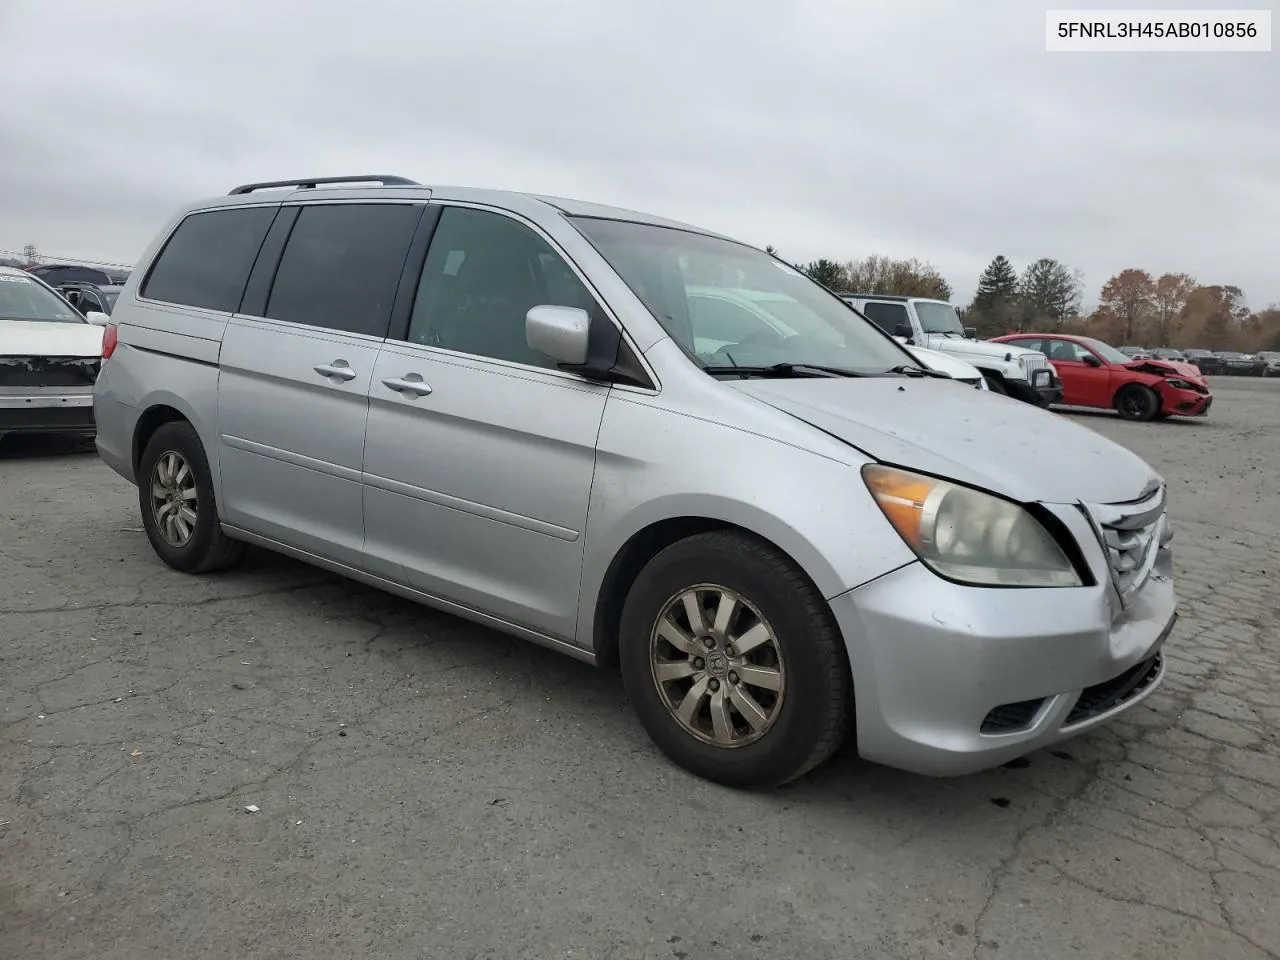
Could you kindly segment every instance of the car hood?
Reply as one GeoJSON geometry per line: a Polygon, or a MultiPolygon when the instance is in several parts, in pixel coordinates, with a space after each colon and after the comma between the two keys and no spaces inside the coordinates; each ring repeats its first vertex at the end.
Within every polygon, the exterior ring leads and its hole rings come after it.
{"type": "Polygon", "coordinates": [[[969,363],[959,358],[935,350],[904,344],[904,348],[926,366],[947,374],[954,378],[963,380],[976,378],[980,376],[980,372],[969,363]]]}
{"type": "Polygon", "coordinates": [[[1023,502],[1070,503],[1118,503],[1139,499],[1159,477],[1148,464],[1125,448],[1060,415],[1005,396],[974,390],[959,390],[942,380],[877,377],[850,379],[825,378],[726,380],[726,384],[844,441],[875,460],[956,480],[1023,502]]]}
{"type": "Polygon", "coordinates": [[[1161,372],[1167,371],[1197,383],[1204,383],[1203,375],[1199,368],[1189,362],[1157,359],[1153,358],[1130,362],[1123,365],[1128,369],[1144,372],[1151,372],[1153,367],[1161,368],[1161,372]]]}
{"type": "Polygon", "coordinates": [[[1007,357],[1016,358],[1024,354],[1035,353],[1036,351],[1009,343],[1000,343],[955,337],[944,337],[940,335],[928,335],[928,348],[966,356],[990,358],[1003,360],[1007,357]]]}
{"type": "Polygon", "coordinates": [[[0,357],[28,356],[101,357],[104,328],[92,324],[80,322],[41,322],[21,320],[0,320],[0,357]]]}

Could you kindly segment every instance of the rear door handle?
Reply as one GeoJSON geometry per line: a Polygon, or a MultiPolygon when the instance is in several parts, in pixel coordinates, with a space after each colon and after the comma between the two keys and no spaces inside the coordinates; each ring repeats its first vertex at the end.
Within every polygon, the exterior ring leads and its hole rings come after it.
{"type": "Polygon", "coordinates": [[[397,393],[410,394],[419,397],[432,393],[432,389],[418,373],[408,373],[402,378],[389,378],[382,381],[383,385],[397,393]]]}
{"type": "Polygon", "coordinates": [[[313,367],[314,371],[324,377],[330,377],[344,382],[354,379],[357,374],[345,360],[339,359],[329,364],[323,364],[313,367]]]}

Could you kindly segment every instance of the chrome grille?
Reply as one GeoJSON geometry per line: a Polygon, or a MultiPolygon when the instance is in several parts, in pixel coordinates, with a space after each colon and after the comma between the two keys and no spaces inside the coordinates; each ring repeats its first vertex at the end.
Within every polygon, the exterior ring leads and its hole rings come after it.
{"type": "Polygon", "coordinates": [[[1038,352],[1033,352],[1019,356],[1019,362],[1023,369],[1030,384],[1035,387],[1049,386],[1053,381],[1056,371],[1046,356],[1038,352]],[[1047,372],[1047,376],[1040,371],[1047,372]]]}
{"type": "Polygon", "coordinates": [[[1085,510],[1105,551],[1113,584],[1122,603],[1125,607],[1150,578],[1160,548],[1171,539],[1166,510],[1166,489],[1162,483],[1141,499],[1130,503],[1086,505],[1085,510]]]}
{"type": "Polygon", "coordinates": [[[1019,360],[1025,371],[1029,374],[1034,370],[1043,369],[1051,369],[1051,365],[1045,355],[1034,351],[1027,354],[1021,355],[1019,360]]]}

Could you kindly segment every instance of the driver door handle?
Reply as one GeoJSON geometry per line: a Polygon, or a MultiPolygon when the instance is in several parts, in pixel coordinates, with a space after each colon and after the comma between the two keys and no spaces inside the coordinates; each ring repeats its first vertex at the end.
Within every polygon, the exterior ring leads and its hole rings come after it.
{"type": "Polygon", "coordinates": [[[339,359],[327,364],[323,364],[313,367],[314,371],[322,376],[336,379],[343,382],[352,380],[356,377],[356,373],[345,360],[339,359]]]}
{"type": "Polygon", "coordinates": [[[381,382],[389,389],[398,393],[411,395],[417,397],[428,395],[432,393],[432,389],[418,373],[408,373],[402,378],[387,378],[381,382]]]}

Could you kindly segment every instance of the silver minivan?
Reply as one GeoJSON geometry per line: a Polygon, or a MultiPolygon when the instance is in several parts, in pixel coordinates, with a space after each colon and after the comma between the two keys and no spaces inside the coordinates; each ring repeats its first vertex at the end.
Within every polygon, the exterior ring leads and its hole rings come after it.
{"type": "Polygon", "coordinates": [[[1142,459],[1070,420],[922,368],[903,346],[825,289],[765,252],[705,230],[630,211],[546,196],[420,185],[400,177],[345,177],[246,185],[182,210],[160,232],[125,285],[106,331],[95,399],[98,450],[108,465],[137,485],[145,533],[163,562],[192,574],[229,567],[254,543],[604,666],[618,666],[641,724],[673,762],[717,782],[750,787],[788,782],[823,762],[851,735],[863,758],[935,776],[986,769],[1097,726],[1149,696],[1165,675],[1161,649],[1176,617],[1164,482],[1142,459]]]}

